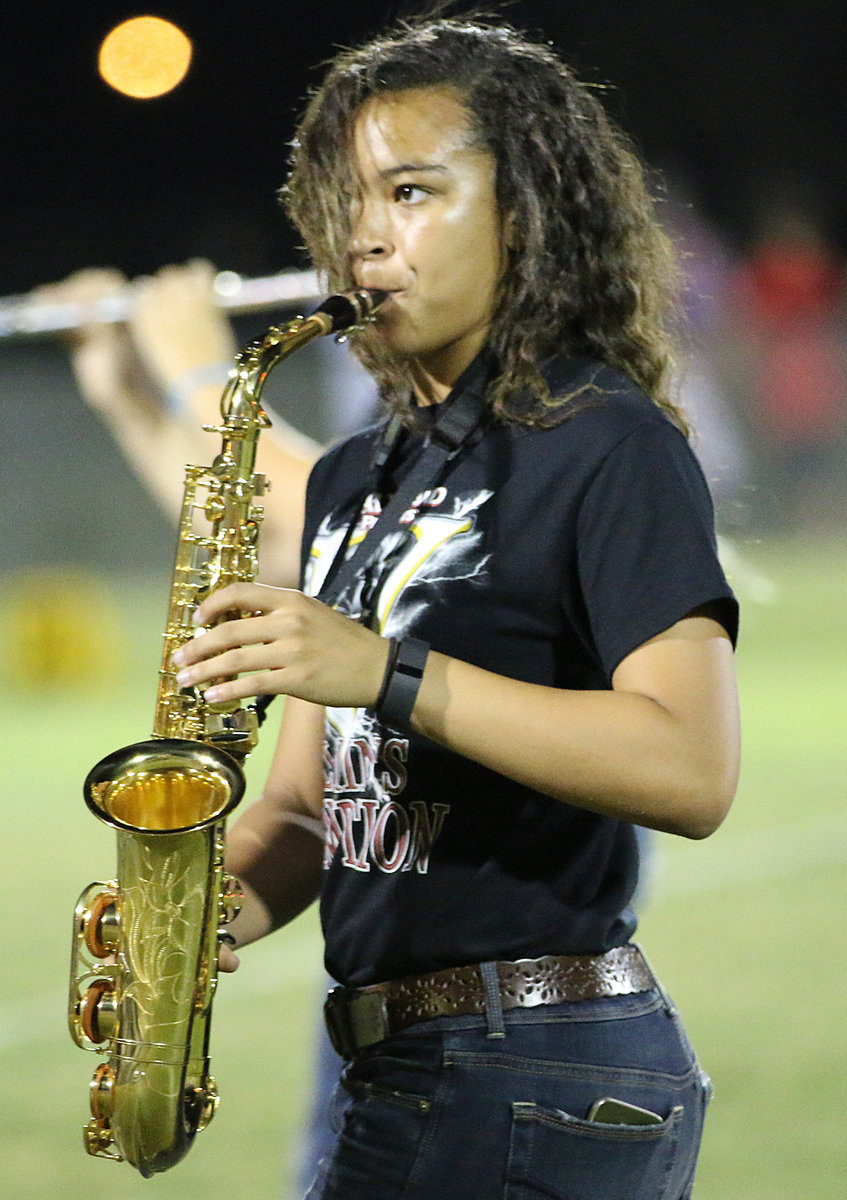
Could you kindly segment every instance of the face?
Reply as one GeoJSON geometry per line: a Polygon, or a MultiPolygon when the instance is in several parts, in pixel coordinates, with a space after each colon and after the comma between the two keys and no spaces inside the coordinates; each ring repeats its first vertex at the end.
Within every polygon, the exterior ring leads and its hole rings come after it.
{"type": "Polygon", "coordinates": [[[491,153],[471,146],[468,112],[455,91],[438,87],[388,93],[372,98],[362,108],[354,126],[354,153],[360,193],[352,214],[352,268],[358,286],[385,289],[392,294],[380,310],[377,329],[394,351],[410,358],[427,383],[421,398],[441,400],[484,343],[492,317],[497,287],[506,263],[502,223],[495,195],[495,163],[491,153]]]}

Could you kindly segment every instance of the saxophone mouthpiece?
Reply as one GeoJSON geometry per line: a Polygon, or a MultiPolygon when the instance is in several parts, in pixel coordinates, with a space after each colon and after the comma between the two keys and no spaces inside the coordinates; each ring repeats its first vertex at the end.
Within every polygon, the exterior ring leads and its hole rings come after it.
{"type": "Polygon", "coordinates": [[[326,313],[332,320],[332,332],[339,332],[367,322],[390,294],[386,291],[375,289],[357,289],[352,291],[331,295],[316,308],[314,313],[326,313]]]}

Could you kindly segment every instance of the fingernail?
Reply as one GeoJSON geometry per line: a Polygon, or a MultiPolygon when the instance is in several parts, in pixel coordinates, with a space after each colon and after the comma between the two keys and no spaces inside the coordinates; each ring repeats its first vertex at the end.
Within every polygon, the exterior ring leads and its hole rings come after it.
{"type": "Polygon", "coordinates": [[[176,680],[180,685],[188,685],[191,681],[191,675],[190,671],[186,669],[177,673],[176,680]]]}
{"type": "Polygon", "coordinates": [[[220,694],[221,688],[214,686],[206,689],[204,693],[204,697],[207,701],[214,702],[220,698],[220,694]]]}
{"type": "Polygon", "coordinates": [[[174,651],[172,655],[172,663],[177,666],[182,665],[184,658],[184,654],[181,648],[174,651]]]}

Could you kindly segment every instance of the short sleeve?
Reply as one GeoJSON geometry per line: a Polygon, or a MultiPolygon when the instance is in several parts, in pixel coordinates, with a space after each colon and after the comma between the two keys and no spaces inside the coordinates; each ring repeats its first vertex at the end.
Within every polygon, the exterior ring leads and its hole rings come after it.
{"type": "Polygon", "coordinates": [[[669,423],[661,419],[640,424],[607,453],[586,490],[579,512],[578,565],[580,584],[595,648],[609,679],[621,660],[646,641],[666,629],[698,607],[709,604],[735,645],[738,622],[737,604],[717,556],[712,500],[703,473],[684,436],[669,423]]]}

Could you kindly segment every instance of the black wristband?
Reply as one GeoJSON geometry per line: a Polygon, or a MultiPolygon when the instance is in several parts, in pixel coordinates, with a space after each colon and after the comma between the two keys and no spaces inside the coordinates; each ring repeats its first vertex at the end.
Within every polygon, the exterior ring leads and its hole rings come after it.
{"type": "Polygon", "coordinates": [[[398,643],[395,653],[389,655],[389,664],[375,711],[384,724],[395,730],[404,731],[408,729],[430,649],[429,643],[415,637],[407,637],[398,643]]]}
{"type": "Polygon", "coordinates": [[[373,712],[379,713],[386,696],[396,664],[400,643],[399,639],[391,637],[389,644],[389,650],[384,673],[379,693],[373,708],[373,712]]]}

